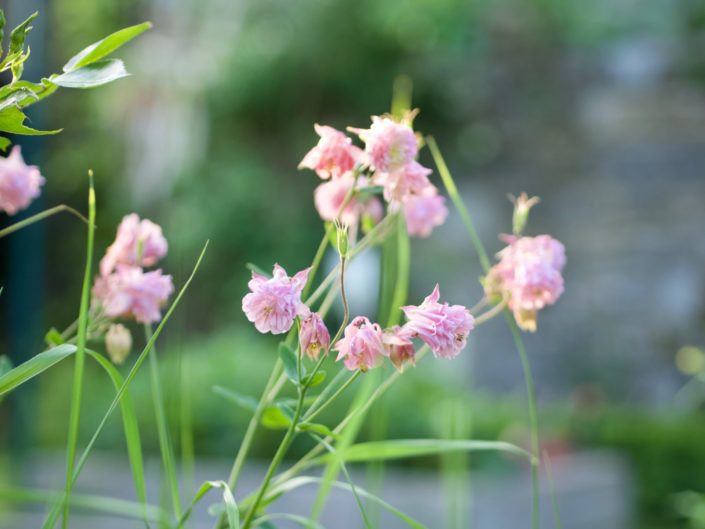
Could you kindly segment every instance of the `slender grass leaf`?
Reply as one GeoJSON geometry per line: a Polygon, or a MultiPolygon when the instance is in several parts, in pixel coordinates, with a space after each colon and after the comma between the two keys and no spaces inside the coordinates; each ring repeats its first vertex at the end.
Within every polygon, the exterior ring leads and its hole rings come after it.
{"type": "Polygon", "coordinates": [[[69,344],[64,344],[38,354],[27,361],[21,364],[0,376],[0,395],[6,394],[30,379],[40,374],[68,356],[76,352],[76,346],[69,344]]]}
{"type": "Polygon", "coordinates": [[[314,522],[305,517],[288,513],[271,513],[262,516],[253,522],[253,526],[263,529],[273,528],[276,529],[270,522],[274,520],[287,520],[298,524],[308,529],[326,529],[323,525],[317,522],[314,522]]]}
{"type": "Polygon", "coordinates": [[[255,412],[258,404],[257,400],[253,397],[236,392],[220,386],[214,386],[213,389],[214,393],[223,397],[231,402],[248,411],[255,412]]]}
{"type": "Polygon", "coordinates": [[[194,497],[191,504],[180,519],[177,528],[180,529],[188,519],[194,508],[203,497],[211,490],[215,488],[223,489],[223,502],[225,506],[225,511],[227,516],[229,529],[239,529],[239,510],[231,491],[227,484],[223,481],[207,481],[202,484],[194,497]]]}
{"type": "Polygon", "coordinates": [[[50,77],[49,81],[61,87],[70,88],[76,88],[85,89],[100,86],[130,75],[126,70],[123,62],[118,59],[102,59],[81,68],[74,70],[55,76],[50,77]]]}
{"type": "Polygon", "coordinates": [[[63,68],[63,72],[70,72],[91,64],[108,55],[153,26],[150,22],[145,22],[140,24],[121,29],[102,39],[88,46],[71,58],[63,68]]]}
{"type": "MultiPolygon", "coordinates": [[[[405,439],[370,442],[356,444],[338,452],[345,462],[364,462],[380,460],[398,459],[434,455],[455,451],[502,451],[526,457],[531,459],[531,454],[517,446],[506,442],[498,441],[456,440],[433,439],[405,439]]],[[[319,458],[323,463],[331,460],[330,455],[319,458]]]]}

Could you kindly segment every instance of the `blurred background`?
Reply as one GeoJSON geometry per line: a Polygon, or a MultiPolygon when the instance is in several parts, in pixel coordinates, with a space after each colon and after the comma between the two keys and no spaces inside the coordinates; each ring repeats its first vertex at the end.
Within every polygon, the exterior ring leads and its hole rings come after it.
{"type": "MultiPolygon", "coordinates": [[[[64,128],[60,136],[19,140],[27,163],[39,165],[47,180],[42,197],[23,216],[62,202],[84,211],[89,167],[96,173],[98,200],[97,253],[109,245],[122,216],[133,211],[162,225],[171,249],[162,267],[182,285],[206,239],[211,241],[205,263],[167,330],[159,352],[170,379],[166,394],[178,450],[195,449],[198,475],[208,467],[210,480],[225,477],[248,417],[210,389],[215,384],[256,396],[274,362],[277,340],[257,335],[240,310],[251,262],[267,270],[276,261],[292,272],[308,265],[323,231],[311,199],[318,177],[295,166],[317,140],[312,123],[365,127],[371,115],[389,111],[394,80],[402,76],[413,83],[413,105],[421,110],[414,127],[437,138],[490,253],[502,248],[497,234],[511,230],[511,205],[505,195],[525,191],[543,199],[530,218],[529,234],[551,233],[567,248],[566,292],[557,305],[540,313],[538,333],[525,337],[537,381],[543,446],[550,453],[565,528],[651,528],[705,527],[705,417],[703,413],[705,352],[705,4],[700,0],[497,0],[239,0],[18,0],[2,2],[11,27],[37,8],[41,10],[30,40],[32,54],[25,77],[32,81],[57,70],[76,51],[120,27],[150,19],[155,27],[119,53],[133,76],[91,92],[63,91],[30,111],[33,127],[64,128]],[[193,410],[191,438],[178,437],[186,403],[193,410]]],[[[455,436],[528,443],[525,393],[521,366],[505,324],[500,317],[473,334],[469,349],[454,363],[424,361],[388,394],[362,430],[362,438],[455,436]]],[[[65,328],[77,315],[85,244],[84,226],[64,215],[0,241],[0,351],[19,363],[42,349],[45,331],[65,328]]],[[[530,502],[529,471],[518,462],[496,455],[473,455],[471,459],[426,458],[395,465],[383,476],[378,469],[358,469],[362,480],[376,480],[397,507],[439,513],[432,527],[527,527],[530,502]]],[[[72,368],[67,361],[21,389],[0,405],[0,483],[61,487],[72,368]]],[[[418,303],[438,281],[447,300],[472,306],[481,296],[479,264],[458,217],[452,209],[448,221],[428,239],[413,241],[410,302],[418,303]]],[[[102,454],[80,488],[92,491],[91,474],[101,484],[102,469],[122,466],[125,498],[130,496],[120,421],[116,416],[99,442],[102,454]]],[[[88,364],[82,438],[92,433],[113,393],[97,366],[88,364]]],[[[355,269],[353,311],[374,316],[379,258],[373,251],[355,269]]],[[[134,388],[145,446],[156,456],[157,444],[146,373],[140,374],[134,388]]],[[[262,431],[254,455],[266,459],[281,434],[262,431]]],[[[10,507],[0,506],[0,527],[21,527],[10,507]]],[[[342,528],[362,526],[349,498],[339,499],[351,515],[342,528]]],[[[544,527],[553,527],[547,500],[544,507],[544,527]]],[[[421,163],[434,167],[427,149],[422,151],[421,163]]],[[[327,415],[331,424],[344,406],[327,415]]]]}

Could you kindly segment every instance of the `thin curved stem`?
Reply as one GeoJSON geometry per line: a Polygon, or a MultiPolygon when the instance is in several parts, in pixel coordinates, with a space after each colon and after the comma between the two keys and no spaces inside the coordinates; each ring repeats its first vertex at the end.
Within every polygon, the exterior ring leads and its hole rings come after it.
{"type": "Polygon", "coordinates": [[[507,306],[507,299],[505,298],[490,309],[485,312],[474,319],[474,324],[476,327],[485,323],[503,312],[507,306]]]}
{"type": "Polygon", "coordinates": [[[66,205],[61,205],[50,208],[0,230],[0,238],[2,238],[28,226],[34,223],[61,212],[67,212],[75,216],[90,226],[94,227],[94,221],[90,221],[78,211],[66,205]]]}
{"type": "Polygon", "coordinates": [[[303,420],[308,421],[312,421],[316,417],[333,402],[355,381],[362,372],[363,371],[357,370],[351,375],[345,383],[322,404],[318,408],[314,410],[312,405],[304,415],[303,420]]]}

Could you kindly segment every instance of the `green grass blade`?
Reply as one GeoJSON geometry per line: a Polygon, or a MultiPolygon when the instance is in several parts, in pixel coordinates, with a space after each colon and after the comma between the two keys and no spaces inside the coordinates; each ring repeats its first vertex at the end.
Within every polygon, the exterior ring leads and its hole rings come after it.
{"type": "Polygon", "coordinates": [[[62,344],[44,352],[38,354],[21,364],[0,376],[0,396],[5,395],[24,383],[48,369],[68,356],[76,352],[77,347],[70,344],[62,344]]]}
{"type": "MultiPolygon", "coordinates": [[[[150,370],[150,377],[152,392],[152,397],[156,421],[160,451],[166,479],[170,490],[172,505],[176,519],[181,516],[181,504],[178,477],[177,477],[174,453],[165,410],[163,389],[162,389],[160,371],[157,356],[157,351],[154,346],[149,356],[150,370]]],[[[148,342],[153,335],[150,326],[146,325],[145,331],[148,342]]]]}
{"type": "Polygon", "coordinates": [[[406,303],[408,292],[410,265],[410,255],[411,253],[410,240],[406,225],[405,220],[403,215],[398,215],[397,222],[397,229],[395,249],[396,249],[396,260],[395,258],[396,270],[394,288],[391,298],[387,320],[387,327],[399,324],[402,312],[401,307],[406,303]]]}
{"type": "MultiPolygon", "coordinates": [[[[83,452],[76,466],[73,477],[73,483],[77,479],[97,439],[102,432],[109,418],[124,396],[127,389],[133,380],[155,343],[192,281],[202,261],[208,246],[207,242],[199,256],[192,272],[172,303],[150,339],[134,364],[100,422],[93,435],[83,452]]],[[[53,528],[64,502],[66,497],[60,499],[50,513],[42,527],[44,529],[53,528]]]]}
{"type": "Polygon", "coordinates": [[[547,476],[551,501],[554,517],[555,529],[562,529],[562,524],[560,512],[556,497],[555,486],[550,458],[547,452],[544,452],[544,458],[543,458],[547,476]]]}
{"type": "MultiPolygon", "coordinates": [[[[93,174],[89,170],[88,215],[88,233],[86,249],[86,257],[78,322],[77,345],[69,422],[69,427],[67,443],[66,492],[67,500],[70,498],[78,439],[85,358],[85,352],[89,314],[90,293],[92,277],[93,251],[96,209],[96,201],[93,180],[93,174]]],[[[67,529],[70,506],[70,501],[65,501],[62,528],[67,529]]]]}
{"type": "MultiPolygon", "coordinates": [[[[146,507],[147,501],[143,459],[141,442],[138,423],[134,405],[129,391],[126,391],[120,403],[125,439],[135,488],[136,496],[145,507],[145,523],[148,519],[146,507]]],[[[87,350],[88,354],[103,367],[110,377],[117,392],[123,384],[124,379],[116,368],[103,356],[91,350],[87,350]]]]}
{"type": "MultiPolygon", "coordinates": [[[[135,519],[142,519],[146,515],[150,521],[157,521],[163,517],[163,512],[159,507],[151,505],[145,505],[125,500],[96,495],[78,494],[73,493],[70,499],[71,506],[78,508],[135,519]]],[[[52,490],[23,488],[17,487],[0,487],[0,501],[18,504],[43,504],[63,500],[66,492],[52,490]]]]}
{"type": "Polygon", "coordinates": [[[240,524],[239,519],[239,510],[231,491],[227,484],[223,481],[207,481],[201,485],[190,505],[181,517],[178,524],[177,528],[181,529],[192,513],[193,509],[206,494],[215,487],[223,490],[223,500],[227,517],[229,529],[239,529],[240,524]]]}
{"type": "MultiPolygon", "coordinates": [[[[364,462],[395,459],[400,459],[426,456],[458,451],[503,451],[531,459],[533,455],[517,446],[510,443],[499,441],[462,440],[442,439],[403,439],[399,440],[378,441],[355,444],[343,450],[338,450],[339,455],[346,462],[364,462]]],[[[331,456],[324,456],[317,459],[320,464],[332,460],[331,456]]]]}
{"type": "MultiPolygon", "coordinates": [[[[377,504],[406,523],[406,524],[415,529],[428,529],[424,525],[414,519],[372,493],[360,487],[355,487],[358,495],[377,504]]],[[[269,496],[274,497],[278,496],[305,485],[314,484],[322,485],[326,481],[325,478],[320,478],[307,476],[293,478],[274,487],[270,491],[269,496]]],[[[351,492],[351,485],[337,481],[332,481],[328,483],[331,487],[349,491],[351,492]]],[[[310,523],[315,523],[315,520],[311,520],[310,523]]]]}
{"type": "Polygon", "coordinates": [[[61,212],[67,212],[75,216],[86,223],[90,222],[85,217],[76,210],[66,205],[62,204],[36,214],[0,230],[0,239],[30,225],[61,212]]]}
{"type": "Polygon", "coordinates": [[[262,524],[270,521],[281,520],[287,520],[298,524],[307,529],[325,529],[325,527],[319,523],[310,521],[307,517],[287,513],[272,513],[261,516],[252,523],[256,527],[264,528],[262,524]]]}

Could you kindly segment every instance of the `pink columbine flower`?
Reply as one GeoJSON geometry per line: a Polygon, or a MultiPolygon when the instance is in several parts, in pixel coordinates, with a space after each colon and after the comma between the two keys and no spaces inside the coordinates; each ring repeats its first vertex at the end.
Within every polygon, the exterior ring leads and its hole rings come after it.
{"type": "Polygon", "coordinates": [[[400,201],[405,197],[413,193],[420,193],[431,184],[428,178],[432,171],[414,160],[389,173],[376,172],[373,179],[374,183],[384,186],[384,197],[388,202],[393,201],[400,201]]]}
{"type": "Polygon", "coordinates": [[[112,272],[117,264],[148,267],[155,264],[167,254],[168,244],[163,234],[160,226],[147,219],[141,220],[135,212],[124,217],[117,230],[116,239],[106,252],[100,263],[100,269],[101,275],[106,276],[112,272]]]}
{"type": "Polygon", "coordinates": [[[353,319],[351,323],[345,328],[344,337],[337,342],[333,349],[339,352],[336,360],[343,359],[345,367],[352,371],[359,369],[363,372],[378,365],[381,361],[382,357],[388,354],[384,346],[382,328],[376,323],[371,323],[368,318],[360,316],[353,319]]]}
{"type": "Polygon", "coordinates": [[[391,362],[401,373],[406,362],[415,366],[415,348],[411,338],[412,332],[406,327],[401,327],[397,325],[385,331],[383,337],[383,342],[387,350],[391,362]]]}
{"type": "Polygon", "coordinates": [[[139,267],[119,264],[114,272],[107,276],[101,276],[96,280],[93,290],[94,301],[100,305],[106,315],[113,318],[133,316],[138,323],[154,323],[161,319],[160,309],[174,290],[172,279],[171,275],[163,275],[161,270],[145,272],[139,267]]]}
{"type": "Polygon", "coordinates": [[[357,134],[365,144],[365,151],[369,158],[369,163],[374,170],[388,173],[400,168],[414,160],[418,152],[417,140],[413,131],[409,125],[397,122],[388,117],[372,116],[372,126],[368,129],[349,128],[349,130],[357,134]]]}
{"type": "Polygon", "coordinates": [[[248,284],[251,291],[243,298],[242,307],[249,321],[253,322],[257,330],[262,333],[282,334],[290,329],[296,317],[308,315],[309,310],[301,300],[301,293],[307,281],[310,268],[300,271],[292,277],[287,276],[286,271],[276,263],[273,270],[273,276],[269,278],[253,272],[252,277],[248,284]]]}
{"type": "Polygon", "coordinates": [[[434,185],[429,185],[420,192],[421,193],[408,195],[403,199],[402,203],[407,229],[410,235],[420,237],[428,237],[432,232],[434,228],[443,224],[447,218],[448,210],[445,204],[445,198],[439,194],[437,189],[434,185]]]}
{"type": "MultiPolygon", "coordinates": [[[[314,190],[314,204],[321,218],[326,221],[334,221],[350,190],[355,184],[355,177],[349,172],[340,177],[321,184],[314,190]]],[[[340,221],[344,224],[350,226],[356,225],[362,214],[368,213],[377,221],[381,220],[383,211],[378,199],[373,197],[362,203],[356,199],[351,199],[340,214],[340,221]]],[[[358,186],[364,186],[367,182],[361,176],[358,180],[358,186]]]]}
{"type": "Polygon", "coordinates": [[[474,318],[464,306],[458,305],[450,305],[438,302],[440,296],[438,283],[431,294],[425,298],[422,305],[401,307],[409,321],[405,326],[406,330],[413,336],[418,337],[430,347],[436,357],[448,358],[450,359],[456,357],[466,345],[468,335],[474,326],[474,318]]]}
{"type": "Polygon", "coordinates": [[[307,153],[299,165],[299,169],[304,168],[312,169],[322,178],[326,179],[330,177],[336,178],[354,169],[355,165],[363,160],[364,153],[361,149],[352,144],[352,140],[343,133],[329,126],[322,126],[315,123],[314,128],[320,139],[317,145],[307,153]]]}
{"type": "Polygon", "coordinates": [[[22,158],[20,146],[15,145],[6,158],[0,157],[0,210],[4,210],[8,215],[12,215],[25,208],[40,194],[40,188],[45,181],[37,166],[27,165],[22,158]]]}
{"type": "Polygon", "coordinates": [[[564,290],[564,281],[561,273],[566,263],[565,248],[561,243],[548,235],[541,235],[534,237],[525,237],[505,236],[504,239],[509,245],[498,254],[500,260],[489,272],[485,281],[485,290],[488,295],[508,295],[508,306],[513,312],[518,325],[524,330],[535,332],[536,326],[537,312],[547,306],[555,303],[564,290]]]}
{"type": "Polygon", "coordinates": [[[299,333],[299,340],[301,348],[312,360],[317,359],[322,350],[326,354],[330,346],[330,334],[321,317],[318,313],[310,312],[308,316],[304,317],[301,321],[301,327],[299,333]]]}

